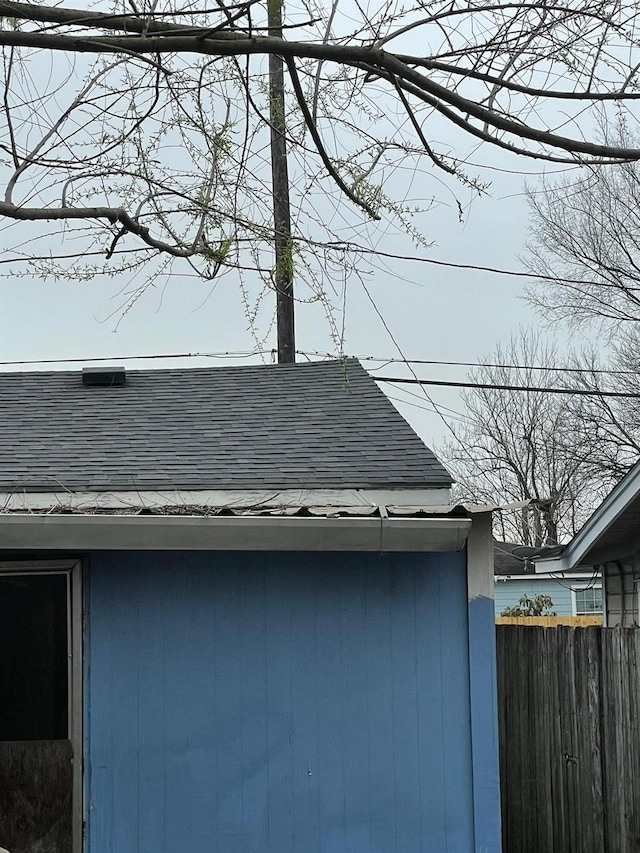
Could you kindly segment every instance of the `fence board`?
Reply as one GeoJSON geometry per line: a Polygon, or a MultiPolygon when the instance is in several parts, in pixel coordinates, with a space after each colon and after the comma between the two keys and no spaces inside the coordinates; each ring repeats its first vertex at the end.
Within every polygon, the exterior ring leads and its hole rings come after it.
{"type": "Polygon", "coordinates": [[[522,617],[500,616],[496,617],[495,621],[497,625],[511,625],[530,626],[553,627],[562,626],[581,627],[585,627],[597,625],[602,625],[602,614],[595,614],[593,615],[587,615],[573,616],[569,615],[561,616],[528,616],[522,617]]]}
{"type": "Polygon", "coordinates": [[[566,627],[552,628],[505,625],[497,627],[498,699],[500,738],[504,853],[640,853],[640,628],[566,627]]]}

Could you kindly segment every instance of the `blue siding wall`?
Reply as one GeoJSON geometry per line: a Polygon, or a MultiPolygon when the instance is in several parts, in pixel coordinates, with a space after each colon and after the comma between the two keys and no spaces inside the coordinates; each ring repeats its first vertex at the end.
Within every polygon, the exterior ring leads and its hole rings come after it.
{"type": "Polygon", "coordinates": [[[86,708],[88,853],[393,853],[470,853],[473,849],[473,825],[465,555],[213,554],[147,553],[93,554],[87,575],[86,708]]]}
{"type": "Polygon", "coordinates": [[[550,596],[553,603],[552,609],[556,611],[557,615],[573,615],[570,586],[572,581],[565,579],[560,581],[550,578],[540,578],[532,577],[527,579],[517,580],[496,580],[494,591],[495,615],[499,616],[506,607],[516,606],[521,596],[526,595],[530,598],[540,594],[550,596]]]}

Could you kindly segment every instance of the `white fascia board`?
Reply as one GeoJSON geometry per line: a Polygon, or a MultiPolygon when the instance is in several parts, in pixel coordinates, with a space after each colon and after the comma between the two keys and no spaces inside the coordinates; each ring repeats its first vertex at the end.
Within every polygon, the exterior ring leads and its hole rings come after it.
{"type": "Polygon", "coordinates": [[[447,506],[450,501],[450,489],[299,489],[280,490],[269,489],[207,490],[136,490],[32,492],[17,490],[11,493],[0,493],[0,507],[7,511],[40,511],[54,508],[79,510],[95,508],[117,510],[140,508],[204,506],[208,508],[281,507],[343,506],[354,507],[407,506],[447,506]]]}
{"type": "Polygon", "coordinates": [[[535,568],[535,575],[552,573],[555,574],[561,574],[570,570],[571,567],[569,566],[568,561],[564,553],[554,558],[540,559],[532,558],[535,568]]]}
{"type": "Polygon", "coordinates": [[[637,496],[640,490],[640,463],[637,463],[594,512],[560,555],[554,558],[540,559],[533,558],[536,573],[560,572],[569,571],[581,565],[581,560],[619,516],[637,496]]]}
{"type": "Polygon", "coordinates": [[[198,516],[44,515],[11,513],[0,515],[0,549],[77,551],[98,550],[255,550],[278,551],[394,551],[398,552],[459,551],[465,544],[472,521],[467,518],[440,518],[401,519],[340,517],[334,518],[198,516]]]}

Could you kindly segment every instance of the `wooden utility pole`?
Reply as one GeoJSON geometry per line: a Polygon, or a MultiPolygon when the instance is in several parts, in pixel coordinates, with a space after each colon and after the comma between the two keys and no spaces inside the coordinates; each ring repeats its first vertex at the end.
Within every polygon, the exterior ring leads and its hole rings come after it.
{"type": "MultiPolygon", "coordinates": [[[[284,66],[281,57],[269,54],[269,92],[271,135],[272,191],[273,203],[274,241],[278,363],[295,362],[295,328],[293,282],[293,245],[291,235],[291,226],[287,153],[284,78],[284,66]]],[[[268,27],[270,36],[282,38],[282,0],[267,0],[268,27]]]]}

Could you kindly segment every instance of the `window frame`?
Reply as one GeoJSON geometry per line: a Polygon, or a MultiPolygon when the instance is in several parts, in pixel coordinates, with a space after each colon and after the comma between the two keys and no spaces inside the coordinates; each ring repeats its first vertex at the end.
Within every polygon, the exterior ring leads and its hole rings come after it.
{"type": "Polygon", "coordinates": [[[69,658],[68,671],[68,735],[72,750],[73,762],[72,789],[72,853],[83,853],[84,802],[83,705],[83,608],[82,569],[80,559],[44,560],[40,559],[28,560],[0,560],[0,574],[7,575],[36,574],[65,574],[67,578],[68,601],[67,610],[67,646],[69,658]]]}
{"type": "Polygon", "coordinates": [[[602,579],[595,581],[576,585],[572,584],[571,593],[572,616],[604,616],[605,606],[602,579]],[[585,612],[578,612],[577,607],[577,591],[599,589],[601,596],[601,608],[598,612],[594,610],[585,612]]]}

